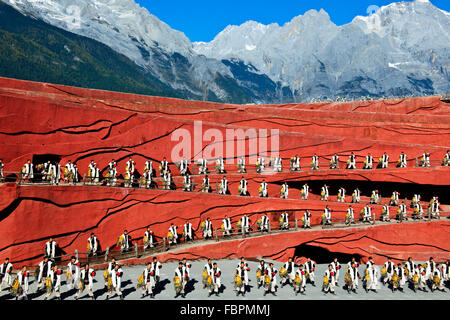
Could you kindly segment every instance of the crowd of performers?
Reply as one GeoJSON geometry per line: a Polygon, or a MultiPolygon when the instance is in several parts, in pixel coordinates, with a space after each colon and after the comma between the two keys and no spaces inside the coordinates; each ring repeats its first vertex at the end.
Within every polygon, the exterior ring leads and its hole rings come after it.
{"type": "MultiPolygon", "coordinates": [[[[273,262],[267,263],[261,259],[255,271],[256,289],[262,289],[263,295],[271,294],[275,296],[278,289],[289,285],[294,294],[306,295],[308,285],[315,287],[318,280],[322,279],[322,293],[335,293],[343,276],[343,290],[355,294],[361,285],[365,292],[377,292],[381,285],[386,286],[393,291],[403,292],[408,287],[415,292],[419,291],[428,292],[428,289],[446,292],[445,287],[450,285],[450,261],[437,264],[431,256],[424,264],[416,263],[410,258],[402,263],[394,263],[389,257],[383,266],[376,266],[373,260],[370,256],[367,263],[361,265],[353,258],[345,265],[341,265],[336,257],[327,267],[321,279],[317,272],[316,263],[308,257],[304,263],[295,263],[291,257],[278,269],[273,262]]],[[[87,297],[95,300],[94,285],[97,272],[88,264],[81,264],[74,255],[68,264],[58,266],[53,259],[45,255],[34,273],[36,288],[36,293],[45,292],[44,300],[55,298],[61,301],[61,293],[65,286],[76,299],[87,297]]],[[[7,258],[0,266],[0,291],[5,288],[17,299],[28,300],[32,275],[25,265],[14,277],[12,264],[7,258]]],[[[141,298],[155,298],[155,290],[161,282],[161,271],[163,264],[154,256],[151,262],[147,263],[136,282],[136,289],[141,291],[141,298]]],[[[116,296],[123,300],[122,284],[124,276],[123,267],[113,257],[103,273],[104,285],[107,300],[116,296]]],[[[207,290],[208,296],[217,296],[225,290],[222,286],[224,275],[217,263],[208,258],[201,275],[203,290],[207,290]]],[[[184,257],[178,264],[173,273],[174,298],[186,296],[186,290],[193,278],[190,265],[184,257]]],[[[234,272],[234,289],[237,295],[245,296],[249,289],[249,284],[252,270],[242,257],[234,272]]]]}
{"type": "MultiPolygon", "coordinates": [[[[57,161],[49,161],[35,166],[29,159],[21,168],[21,177],[22,181],[32,182],[37,172],[44,181],[57,185],[61,182],[75,184],[81,181],[78,166],[70,160],[63,166],[57,161]]],[[[145,162],[140,179],[137,178],[136,162],[130,157],[125,166],[125,170],[123,174],[125,187],[130,187],[137,183],[142,187],[151,188],[154,184],[154,179],[157,171],[153,168],[153,162],[149,160],[145,162]]],[[[92,159],[87,167],[86,183],[98,183],[103,180],[109,186],[117,186],[119,174],[116,160],[112,159],[102,171],[92,159]]],[[[255,166],[257,173],[263,173],[268,170],[275,172],[283,172],[282,164],[283,160],[279,156],[268,160],[263,157],[258,157],[255,166]]],[[[192,192],[194,185],[190,177],[195,167],[184,158],[176,165],[184,179],[182,188],[192,192]]],[[[389,155],[385,153],[375,162],[373,157],[370,153],[364,158],[362,169],[389,168],[389,155]]],[[[159,164],[159,174],[163,181],[163,188],[169,189],[173,186],[172,175],[168,161],[165,157],[159,164]]],[[[207,175],[209,172],[207,160],[203,158],[196,162],[199,175],[207,175]]],[[[300,157],[296,155],[289,160],[289,171],[301,171],[300,157]]],[[[337,154],[333,154],[327,168],[332,170],[339,169],[342,162],[337,154]]],[[[215,166],[216,173],[221,174],[227,173],[223,157],[219,157],[216,161],[215,166]]],[[[422,167],[431,167],[430,153],[424,152],[420,158],[418,165],[422,167]]],[[[356,169],[356,156],[352,151],[345,163],[345,169],[356,169]]],[[[245,158],[238,158],[237,173],[247,173],[245,158]]],[[[407,155],[401,152],[396,167],[407,168],[407,155]]],[[[320,170],[319,158],[315,153],[310,163],[311,170],[320,170]]],[[[441,165],[450,166],[450,150],[448,150],[443,159],[441,165]]],[[[4,179],[3,170],[4,164],[0,158],[0,180],[4,179]]],[[[208,189],[209,185],[203,178],[202,191],[208,189]]]]}

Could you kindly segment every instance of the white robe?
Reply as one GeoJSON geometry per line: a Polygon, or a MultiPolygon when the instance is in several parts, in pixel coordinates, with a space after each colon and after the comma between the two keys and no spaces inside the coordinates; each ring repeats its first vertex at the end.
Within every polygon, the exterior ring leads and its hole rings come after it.
{"type": "Polygon", "coordinates": [[[54,258],[56,253],[56,242],[54,241],[50,242],[49,240],[47,243],[46,241],[46,247],[45,251],[47,256],[50,258],[54,258]]]}

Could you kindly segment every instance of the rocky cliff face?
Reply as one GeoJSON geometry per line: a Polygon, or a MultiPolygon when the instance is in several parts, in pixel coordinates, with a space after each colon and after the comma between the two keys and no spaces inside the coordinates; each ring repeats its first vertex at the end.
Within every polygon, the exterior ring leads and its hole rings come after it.
{"type": "MultiPolygon", "coordinates": [[[[353,189],[358,186],[365,202],[374,188],[379,188],[384,201],[396,190],[409,199],[417,192],[422,193],[424,203],[437,194],[442,201],[442,212],[450,212],[448,197],[449,168],[414,168],[415,160],[425,149],[433,160],[441,160],[448,147],[450,107],[435,97],[365,102],[248,106],[200,102],[135,95],[0,78],[0,148],[6,176],[17,173],[28,158],[36,165],[45,159],[60,159],[63,166],[69,159],[77,164],[83,177],[92,158],[103,172],[112,157],[117,161],[119,174],[123,175],[127,159],[132,156],[138,172],[142,173],[145,160],[153,160],[155,169],[165,155],[171,163],[171,151],[178,142],[171,139],[172,133],[181,127],[194,135],[194,121],[203,120],[203,131],[211,128],[223,132],[228,128],[279,129],[280,153],[286,171],[290,157],[298,153],[301,159],[302,172],[260,175],[255,173],[255,166],[246,157],[248,172],[245,176],[251,197],[237,197],[237,188],[241,175],[236,174],[236,164],[230,165],[228,178],[231,196],[175,191],[152,190],[99,186],[61,186],[1,184],[0,189],[0,260],[8,256],[17,264],[34,264],[41,258],[44,244],[50,236],[54,236],[64,252],[85,251],[87,238],[92,231],[98,235],[103,249],[114,246],[118,236],[126,228],[139,243],[148,224],[159,238],[166,236],[170,221],[180,225],[189,218],[198,233],[201,222],[209,216],[218,229],[225,214],[233,218],[234,225],[243,213],[250,214],[253,224],[263,212],[270,211],[272,223],[276,225],[281,211],[288,210],[293,218],[300,219],[306,208],[313,214],[312,225],[319,224],[325,203],[319,200],[319,189],[326,182],[330,187],[330,204],[334,218],[343,220],[348,204],[336,203],[337,188],[344,186],[347,190],[347,202],[353,189]],[[364,156],[370,151],[377,159],[385,150],[391,157],[390,168],[373,170],[343,170],[311,172],[307,170],[313,153],[319,154],[322,168],[326,167],[334,153],[339,153],[343,166],[351,150],[357,155],[357,168],[361,169],[364,156]],[[267,179],[270,198],[264,200],[255,196],[262,178],[267,179]],[[408,169],[396,169],[395,165],[401,150],[409,156],[408,169]],[[306,181],[312,187],[309,201],[300,200],[300,189],[306,181]],[[290,186],[289,200],[279,199],[280,186],[286,180],[290,186]]],[[[440,223],[422,224],[399,228],[397,224],[356,231],[319,230],[306,240],[304,233],[282,235],[276,245],[266,247],[258,254],[276,259],[283,259],[303,244],[322,247],[335,252],[355,252],[364,255],[403,257],[407,254],[428,255],[431,251],[435,257],[448,257],[448,248],[443,240],[448,234],[446,219],[440,223]]],[[[213,258],[226,258],[235,254],[252,256],[257,254],[257,240],[231,241],[213,258]]],[[[189,248],[192,256],[204,257],[199,252],[205,248],[189,248]]],[[[222,142],[202,140],[201,149],[222,142]]],[[[210,174],[213,189],[222,175],[210,174]]],[[[249,139],[244,145],[247,156],[254,141],[249,139]]],[[[175,165],[170,163],[174,177],[180,173],[175,165]]],[[[378,205],[373,209],[378,218],[382,208],[378,205]]],[[[181,186],[181,177],[175,177],[176,185],[181,186]]],[[[200,184],[201,177],[194,176],[194,183],[200,184]]],[[[356,214],[363,205],[355,205],[356,214]]],[[[167,258],[176,257],[168,253],[167,258]]]]}

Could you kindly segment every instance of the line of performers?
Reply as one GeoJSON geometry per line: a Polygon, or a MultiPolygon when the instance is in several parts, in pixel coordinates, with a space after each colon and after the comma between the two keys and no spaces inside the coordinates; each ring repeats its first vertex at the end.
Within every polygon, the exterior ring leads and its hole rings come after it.
{"type": "MultiPolygon", "coordinates": [[[[419,290],[427,292],[427,287],[433,291],[437,290],[445,292],[445,282],[450,281],[450,262],[437,264],[432,257],[423,264],[417,264],[410,258],[405,262],[396,264],[389,258],[382,267],[381,273],[370,256],[363,273],[358,272],[360,266],[353,257],[346,267],[344,277],[344,289],[349,293],[357,293],[360,280],[366,292],[372,291],[377,292],[379,282],[391,288],[392,292],[403,291],[408,284],[415,293],[419,290]]],[[[54,260],[46,256],[35,271],[36,287],[36,292],[45,291],[44,301],[55,295],[56,299],[61,300],[62,281],[65,276],[67,290],[75,290],[75,299],[79,299],[85,291],[88,297],[95,300],[93,289],[96,272],[89,264],[81,265],[76,257],[72,257],[66,268],[65,272],[55,264],[54,260]]],[[[290,285],[295,293],[305,295],[308,282],[315,288],[316,278],[316,263],[308,257],[304,264],[296,264],[291,257],[278,269],[272,264],[261,260],[256,269],[256,281],[258,289],[263,288],[264,296],[268,294],[276,295],[279,275],[281,288],[290,285]]],[[[25,266],[18,272],[14,280],[12,274],[12,265],[7,258],[4,263],[0,265],[1,286],[6,286],[17,299],[28,299],[29,283],[32,275],[25,266]]],[[[137,280],[137,289],[141,289],[141,298],[148,296],[155,298],[155,289],[160,283],[160,272],[162,265],[155,256],[145,267],[137,280]]],[[[107,300],[115,296],[123,300],[122,281],[124,273],[121,266],[112,258],[103,274],[107,300]]],[[[203,288],[208,290],[208,296],[214,295],[218,296],[223,291],[222,284],[222,272],[217,263],[209,259],[203,268],[202,277],[203,288]]],[[[175,298],[180,296],[184,298],[191,279],[191,264],[183,257],[174,271],[173,283],[175,292],[175,298]]],[[[336,294],[342,267],[336,257],[328,266],[324,273],[322,287],[324,293],[336,294]]],[[[242,257],[234,272],[234,289],[237,295],[245,296],[249,286],[249,274],[251,270],[246,260],[242,257]]]]}
{"type": "MultiPolygon", "coordinates": [[[[55,162],[48,161],[36,166],[37,173],[39,173],[42,179],[56,185],[62,180],[67,183],[75,183],[79,182],[79,174],[77,165],[69,160],[67,164],[62,168],[59,161],[55,162]]],[[[117,163],[113,158],[104,170],[100,170],[93,159],[88,166],[87,183],[99,183],[102,178],[102,172],[105,171],[106,185],[115,186],[118,178],[117,163]]],[[[255,166],[257,173],[263,173],[269,168],[274,172],[282,172],[282,159],[278,156],[268,160],[264,157],[258,157],[255,166]]],[[[131,186],[137,181],[136,174],[136,164],[131,157],[126,163],[124,175],[125,186],[131,186]]],[[[150,188],[152,184],[152,177],[155,177],[155,172],[152,161],[148,160],[145,164],[140,182],[141,186],[150,188]]],[[[163,184],[165,188],[170,188],[172,181],[171,173],[167,159],[164,157],[159,166],[160,177],[163,177],[163,184]]],[[[22,181],[31,181],[34,177],[35,173],[33,163],[28,159],[21,169],[22,181]]],[[[176,164],[181,176],[189,175],[190,171],[190,163],[185,158],[176,164]]],[[[198,174],[203,175],[208,174],[208,160],[203,158],[197,160],[198,174]]],[[[289,160],[289,167],[291,171],[300,171],[300,157],[296,155],[289,160]]],[[[430,154],[425,151],[419,159],[419,166],[424,167],[431,167],[430,154]]],[[[220,174],[226,173],[224,160],[221,156],[216,160],[215,167],[215,171],[220,174]]],[[[385,152],[378,160],[377,167],[382,168],[388,168],[389,164],[389,155],[385,152]]],[[[363,169],[374,169],[374,161],[373,156],[369,153],[365,158],[363,162],[363,169]]],[[[356,169],[356,156],[352,151],[346,162],[346,169],[356,169]]],[[[238,173],[247,173],[246,165],[244,156],[238,159],[237,169],[238,173]]],[[[397,162],[397,167],[402,168],[407,167],[407,156],[402,151],[397,162]]],[[[331,159],[329,165],[329,169],[339,169],[339,156],[335,153],[331,159]]],[[[319,156],[314,154],[310,163],[311,170],[319,170],[319,156]]],[[[448,150],[442,161],[442,166],[450,166],[450,150],[448,150]]],[[[0,179],[4,179],[3,172],[4,163],[0,158],[0,179]]]]}

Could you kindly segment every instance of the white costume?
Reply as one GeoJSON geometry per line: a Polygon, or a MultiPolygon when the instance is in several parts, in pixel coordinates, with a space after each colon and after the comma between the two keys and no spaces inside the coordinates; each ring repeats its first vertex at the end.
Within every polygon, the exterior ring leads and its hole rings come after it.
{"type": "Polygon", "coordinates": [[[277,158],[276,156],[274,160],[273,167],[275,172],[282,172],[282,161],[281,157],[277,156],[277,158]]]}
{"type": "Polygon", "coordinates": [[[247,181],[244,179],[243,178],[240,182],[238,189],[240,197],[241,196],[246,196],[247,194],[247,181]]]}
{"type": "Polygon", "coordinates": [[[183,230],[185,242],[189,241],[193,241],[193,233],[192,224],[190,222],[186,222],[183,227],[183,230]]]}
{"type": "Polygon", "coordinates": [[[340,202],[344,203],[345,201],[345,190],[344,188],[340,188],[338,191],[338,197],[337,195],[338,202],[340,202]]]}
{"type": "Polygon", "coordinates": [[[300,171],[300,158],[296,156],[292,158],[290,163],[291,167],[291,171],[300,171]]]}
{"type": "Polygon", "coordinates": [[[210,181],[209,177],[204,176],[206,177],[203,178],[202,185],[202,192],[205,192],[209,193],[210,189],[210,181]]]}
{"type": "Polygon", "coordinates": [[[182,159],[184,160],[181,160],[179,167],[181,177],[182,176],[183,176],[187,174],[188,168],[188,163],[186,159],[182,159]]]}
{"type": "Polygon", "coordinates": [[[329,208],[325,208],[324,211],[322,222],[322,224],[327,225],[331,225],[331,210],[329,208]]]}
{"type": "Polygon", "coordinates": [[[150,265],[150,270],[147,268],[144,269],[143,274],[144,279],[143,280],[142,290],[142,294],[148,294],[152,295],[155,284],[153,267],[151,266],[150,265]]]}
{"type": "Polygon", "coordinates": [[[48,260],[46,264],[45,261],[41,261],[39,264],[38,284],[38,289],[45,285],[45,279],[50,275],[50,271],[53,265],[53,264],[51,260],[48,260]]]}
{"type": "Polygon", "coordinates": [[[304,186],[303,184],[303,187],[301,191],[301,199],[304,200],[308,200],[309,194],[309,189],[310,189],[308,185],[309,184],[305,184],[304,186]]]}
{"type": "Polygon", "coordinates": [[[321,200],[323,201],[327,201],[328,199],[329,193],[328,188],[327,186],[323,186],[321,189],[321,200]]]}
{"type": "Polygon", "coordinates": [[[280,228],[281,230],[285,230],[289,229],[289,223],[288,214],[287,212],[283,212],[281,215],[281,220],[282,220],[280,224],[280,228]]]}
{"type": "Polygon", "coordinates": [[[377,290],[377,286],[378,272],[375,266],[370,263],[369,262],[367,270],[369,277],[368,281],[367,279],[366,282],[366,290],[377,290]]]}
{"type": "Polygon", "coordinates": [[[407,211],[406,204],[402,203],[404,204],[400,204],[398,209],[397,212],[397,219],[400,220],[400,219],[404,220],[408,220],[407,215],[407,211]]]}
{"type": "Polygon", "coordinates": [[[381,168],[388,168],[388,166],[389,156],[385,153],[384,153],[381,158],[381,168]]]}
{"type": "Polygon", "coordinates": [[[160,166],[160,174],[161,178],[163,176],[169,171],[168,162],[167,160],[162,160],[160,166]]]}
{"type": "Polygon", "coordinates": [[[303,215],[303,227],[306,228],[311,228],[311,213],[309,211],[305,211],[303,215]]]}
{"type": "Polygon", "coordinates": [[[123,237],[123,240],[121,244],[121,252],[128,251],[130,250],[130,238],[128,234],[122,234],[121,237],[123,237]]]}
{"type": "Polygon", "coordinates": [[[90,236],[88,239],[89,248],[91,249],[87,250],[95,256],[97,254],[98,246],[98,240],[96,236],[94,235],[95,236],[90,236]]]}
{"type": "MultiPolygon", "coordinates": [[[[240,276],[242,281],[241,286],[235,288],[238,294],[239,292],[244,293],[245,293],[246,287],[248,284],[248,275],[247,268],[244,264],[244,268],[240,266],[236,268],[236,273],[240,276]]],[[[263,279],[263,276],[262,277],[263,279]]]]}
{"type": "Polygon", "coordinates": [[[32,179],[34,176],[33,165],[30,161],[30,163],[26,163],[24,164],[25,172],[23,172],[23,179],[32,179]]]}
{"type": "Polygon", "coordinates": [[[51,173],[50,180],[52,184],[58,185],[60,180],[61,180],[61,168],[60,164],[54,164],[50,166],[52,168],[50,169],[51,173]]]}
{"type": "Polygon", "coordinates": [[[323,291],[326,293],[330,292],[333,293],[334,293],[335,285],[336,281],[335,278],[335,274],[333,270],[326,269],[328,270],[325,271],[325,275],[328,279],[328,285],[323,287],[323,291]]]}
{"type": "Polygon", "coordinates": [[[355,189],[352,195],[352,202],[355,203],[359,203],[360,201],[360,191],[359,189],[355,189]]]}
{"type": "Polygon", "coordinates": [[[232,230],[231,222],[230,218],[225,218],[222,220],[223,226],[223,234],[224,236],[228,236],[231,235],[231,228],[232,230]]]}
{"type": "Polygon", "coordinates": [[[247,216],[243,216],[240,221],[241,221],[241,232],[242,234],[246,234],[249,233],[250,225],[250,221],[248,217],[247,216]]]}
{"type": "Polygon", "coordinates": [[[212,277],[212,286],[210,292],[210,293],[215,292],[217,295],[221,286],[221,271],[219,267],[218,266],[215,270],[213,266],[208,272],[208,275],[212,277]]]}
{"type": "Polygon", "coordinates": [[[356,169],[356,160],[354,155],[352,153],[349,157],[348,161],[347,162],[347,169],[356,169]]]}
{"type": "Polygon", "coordinates": [[[29,299],[27,298],[29,287],[29,279],[30,275],[29,271],[24,271],[26,272],[20,271],[17,275],[17,279],[19,282],[20,286],[22,289],[22,295],[17,297],[20,298],[29,299]]]}
{"type": "Polygon", "coordinates": [[[363,210],[363,222],[369,222],[370,224],[372,217],[372,208],[368,206],[365,206],[363,210]]]}
{"type": "Polygon", "coordinates": [[[394,191],[391,197],[390,204],[392,206],[398,206],[399,202],[399,193],[395,191],[394,191]]]}
{"type": "Polygon", "coordinates": [[[151,248],[153,248],[155,243],[154,238],[153,232],[150,229],[149,231],[145,231],[144,235],[144,239],[145,237],[147,241],[145,242],[144,240],[144,249],[151,248]]]}
{"type": "Polygon", "coordinates": [[[421,166],[424,167],[430,167],[430,155],[426,153],[423,153],[421,161],[421,166]]]}
{"type": "Polygon", "coordinates": [[[372,190],[372,193],[370,201],[371,204],[378,204],[379,200],[379,195],[377,191],[378,190],[374,190],[373,192],[372,190]]]}
{"type": "Polygon", "coordinates": [[[50,258],[55,258],[56,250],[56,242],[54,241],[50,241],[46,242],[45,254],[50,258]]]}
{"type": "Polygon", "coordinates": [[[163,176],[163,179],[164,189],[169,190],[171,189],[172,183],[172,179],[171,174],[170,172],[166,172],[163,176]]]}
{"type": "Polygon", "coordinates": [[[286,199],[288,198],[289,188],[287,183],[284,183],[281,188],[281,197],[282,199],[286,199]]]}
{"type": "Polygon", "coordinates": [[[276,275],[278,271],[277,270],[275,267],[273,267],[271,269],[270,265],[266,270],[266,275],[268,275],[269,276],[271,281],[270,284],[265,283],[265,294],[269,292],[274,293],[275,291],[276,284],[277,282],[276,275]]]}
{"type": "Polygon", "coordinates": [[[332,158],[330,162],[330,169],[339,169],[339,157],[337,155],[333,155],[335,156],[332,156],[332,158]]]}
{"type": "Polygon", "coordinates": [[[4,285],[8,288],[10,288],[12,284],[12,277],[11,272],[12,274],[13,265],[9,262],[4,262],[4,263],[0,265],[0,280],[1,278],[0,286],[0,291],[1,291],[4,285]]]}
{"type": "Polygon", "coordinates": [[[221,181],[219,185],[219,194],[224,195],[226,195],[228,192],[228,182],[226,178],[222,178],[224,179],[221,179],[221,181]]]}
{"type": "Polygon", "coordinates": [[[78,291],[76,295],[77,299],[79,297],[84,290],[85,289],[87,289],[88,295],[93,298],[94,298],[93,290],[93,286],[95,273],[94,269],[90,268],[87,270],[83,268],[80,273],[80,282],[81,286],[78,291]]]}
{"type": "Polygon", "coordinates": [[[78,287],[78,282],[80,274],[80,264],[78,260],[73,261],[75,262],[70,261],[67,265],[66,278],[66,283],[69,289],[73,289],[78,287]]]}
{"type": "Polygon", "coordinates": [[[365,159],[364,165],[363,169],[373,169],[373,157],[371,155],[367,155],[365,159]]]}
{"type": "Polygon", "coordinates": [[[305,270],[307,273],[307,278],[308,278],[310,282],[314,284],[315,280],[315,263],[313,260],[309,260],[311,261],[305,263],[304,266],[305,266],[305,270]]]}
{"type": "Polygon", "coordinates": [[[381,221],[390,221],[390,219],[389,206],[387,205],[383,205],[382,210],[381,221]]]}
{"type": "Polygon", "coordinates": [[[406,154],[400,154],[399,161],[398,161],[400,169],[401,168],[406,168],[407,166],[407,158],[406,154]]]}
{"type": "Polygon", "coordinates": [[[207,162],[208,161],[204,158],[200,159],[199,159],[197,163],[198,163],[199,169],[199,175],[206,174],[208,173],[207,162]]]}
{"type": "Polygon", "coordinates": [[[212,222],[209,220],[205,220],[205,227],[203,233],[203,238],[205,239],[212,238],[213,233],[212,222]]]}
{"type": "MultiPolygon", "coordinates": [[[[122,299],[122,294],[121,289],[123,273],[122,269],[119,267],[116,271],[114,268],[111,273],[112,285],[117,295],[122,299]]],[[[107,297],[109,297],[109,293],[108,292],[107,297]]]]}
{"type": "Polygon", "coordinates": [[[257,161],[256,170],[257,173],[261,173],[264,172],[265,168],[265,159],[262,157],[258,157],[257,161]]]}
{"type": "Polygon", "coordinates": [[[353,222],[354,224],[354,209],[352,207],[348,207],[347,211],[346,220],[345,224],[348,225],[352,224],[353,222]]]}
{"type": "Polygon", "coordinates": [[[242,157],[238,159],[238,173],[246,173],[245,165],[245,161],[244,157],[242,157]]]}
{"type": "Polygon", "coordinates": [[[338,284],[340,272],[341,266],[339,262],[338,261],[334,262],[335,261],[331,262],[332,268],[335,274],[335,285],[337,286],[338,284]]]}
{"type": "Polygon", "coordinates": [[[183,179],[183,191],[191,191],[193,190],[192,185],[192,181],[190,175],[185,175],[183,179]]]}
{"type": "Polygon", "coordinates": [[[267,184],[266,182],[261,182],[259,190],[259,196],[262,197],[268,197],[267,184]]]}
{"type": "Polygon", "coordinates": [[[295,271],[296,264],[292,261],[293,262],[286,261],[288,262],[285,262],[284,266],[283,266],[286,271],[286,274],[283,276],[281,281],[282,285],[286,284],[288,282],[292,284],[294,283],[295,273],[296,269],[295,271]]]}
{"type": "Polygon", "coordinates": [[[304,294],[306,287],[306,273],[304,269],[297,269],[296,274],[300,279],[300,283],[296,284],[295,282],[294,284],[294,288],[295,288],[297,293],[299,292],[303,294],[304,294]]]}
{"type": "Polygon", "coordinates": [[[224,166],[224,162],[222,157],[220,157],[220,158],[216,160],[216,169],[217,173],[222,174],[225,172],[224,166]]]}
{"type": "Polygon", "coordinates": [[[52,269],[51,269],[48,276],[50,277],[52,285],[52,291],[48,290],[45,296],[44,300],[46,300],[50,297],[53,292],[57,298],[60,299],[61,284],[62,270],[57,269],[56,271],[52,269]]]}
{"type": "Polygon", "coordinates": [[[386,269],[386,274],[383,280],[383,281],[385,284],[391,281],[393,273],[394,273],[394,268],[395,266],[393,262],[391,261],[392,262],[386,261],[388,262],[385,262],[384,266],[386,269]]]}
{"type": "Polygon", "coordinates": [[[318,170],[319,168],[318,156],[316,155],[315,154],[312,158],[311,167],[312,170],[318,170]]]}
{"type": "Polygon", "coordinates": [[[269,231],[270,224],[269,219],[267,215],[263,215],[261,218],[260,231],[269,231]]]}
{"type": "Polygon", "coordinates": [[[174,224],[173,226],[169,227],[169,232],[172,233],[173,237],[172,239],[168,239],[169,245],[172,244],[176,244],[177,242],[178,236],[177,232],[177,228],[174,224]]]}

